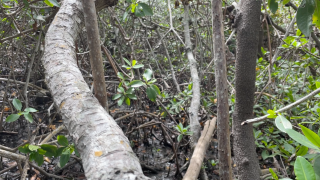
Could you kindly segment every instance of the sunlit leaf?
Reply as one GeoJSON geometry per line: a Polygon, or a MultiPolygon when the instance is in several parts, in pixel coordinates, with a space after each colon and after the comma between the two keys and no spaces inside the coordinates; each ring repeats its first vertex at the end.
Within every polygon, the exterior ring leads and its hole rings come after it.
{"type": "Polygon", "coordinates": [[[128,106],[130,106],[130,104],[131,102],[129,97],[125,97],[125,101],[128,106]]]}
{"type": "Polygon", "coordinates": [[[294,170],[296,177],[297,180],[316,180],[315,173],[312,166],[304,157],[300,156],[298,156],[294,164],[294,170]]]}
{"type": "Polygon", "coordinates": [[[152,73],[153,73],[151,69],[146,69],[143,74],[143,76],[148,82],[152,77],[152,73]]]}
{"type": "Polygon", "coordinates": [[[299,124],[300,128],[301,126],[302,131],[304,134],[308,139],[309,140],[315,145],[319,147],[320,147],[320,138],[316,133],[302,125],[299,124]]]}
{"type": "Polygon", "coordinates": [[[292,125],[284,116],[280,115],[279,114],[275,120],[275,123],[278,129],[282,131],[282,132],[286,132],[286,129],[292,129],[292,125]]]}
{"type": "Polygon", "coordinates": [[[129,85],[129,86],[134,87],[139,87],[144,85],[146,84],[139,80],[134,80],[130,82],[129,85]]]}
{"type": "Polygon", "coordinates": [[[29,150],[34,151],[35,151],[41,147],[39,146],[33,145],[29,145],[28,149],[29,147],[29,150]]]}
{"type": "Polygon", "coordinates": [[[299,143],[309,148],[311,148],[319,151],[320,149],[306,138],[306,137],[292,129],[286,129],[286,133],[293,139],[299,143]]]}

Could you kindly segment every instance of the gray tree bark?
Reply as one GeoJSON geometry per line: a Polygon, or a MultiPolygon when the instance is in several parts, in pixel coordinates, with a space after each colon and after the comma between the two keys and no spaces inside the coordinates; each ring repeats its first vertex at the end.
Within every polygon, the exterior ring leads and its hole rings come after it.
{"type": "Polygon", "coordinates": [[[232,178],[231,154],[230,143],[229,117],[228,92],[227,75],[226,62],[225,43],[223,23],[222,2],[220,1],[212,1],[212,13],[213,45],[213,51],[215,62],[215,76],[216,86],[217,100],[218,108],[217,106],[218,138],[218,143],[219,167],[219,176],[221,180],[231,180],[232,178]]]}
{"type": "Polygon", "coordinates": [[[42,60],[45,70],[46,81],[53,97],[54,102],[63,118],[65,125],[74,141],[83,161],[83,165],[87,179],[149,179],[142,174],[142,170],[138,159],[133,152],[127,138],[111,116],[107,113],[90,91],[77,66],[75,48],[75,41],[84,24],[81,1],[73,0],[64,0],[63,4],[60,9],[49,28],[45,40],[45,51],[42,60]]]}
{"type": "Polygon", "coordinates": [[[232,129],[233,137],[233,144],[236,163],[236,167],[238,168],[238,180],[244,180],[253,179],[255,180],[260,179],[259,174],[260,170],[257,158],[252,125],[241,126],[241,122],[246,120],[252,118],[253,114],[254,96],[255,81],[256,77],[255,73],[257,54],[258,39],[260,22],[261,0],[242,0],[240,4],[240,11],[237,15],[235,24],[237,32],[237,49],[236,64],[235,81],[236,97],[235,110],[233,114],[233,131],[232,129]]]}
{"type": "Polygon", "coordinates": [[[184,26],[184,30],[186,50],[187,57],[189,61],[190,67],[190,71],[193,85],[192,88],[193,94],[191,102],[189,109],[190,127],[190,128],[193,133],[192,137],[193,147],[195,147],[196,143],[200,137],[201,128],[198,117],[198,113],[200,105],[200,81],[197,69],[197,61],[196,61],[192,52],[192,46],[190,34],[189,23],[189,6],[188,4],[184,4],[184,20],[183,22],[184,26]]]}

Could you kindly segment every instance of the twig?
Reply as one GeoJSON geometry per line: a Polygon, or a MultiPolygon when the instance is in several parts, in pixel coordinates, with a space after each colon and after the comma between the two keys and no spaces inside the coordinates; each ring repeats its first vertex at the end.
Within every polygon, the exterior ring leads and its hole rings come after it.
{"type": "Polygon", "coordinates": [[[41,145],[47,142],[54,136],[66,128],[64,127],[66,126],[62,125],[60,126],[50,133],[40,144],[41,145]]]}
{"type": "MultiPolygon", "coordinates": [[[[282,108],[275,112],[278,113],[279,113],[290,109],[302,103],[307,100],[311,99],[311,98],[319,93],[320,93],[320,88],[317,89],[306,96],[293,103],[286,106],[282,108]]],[[[267,114],[267,115],[260,117],[252,119],[248,119],[248,120],[242,122],[241,125],[244,125],[254,123],[267,119],[270,114],[267,114]]]]}

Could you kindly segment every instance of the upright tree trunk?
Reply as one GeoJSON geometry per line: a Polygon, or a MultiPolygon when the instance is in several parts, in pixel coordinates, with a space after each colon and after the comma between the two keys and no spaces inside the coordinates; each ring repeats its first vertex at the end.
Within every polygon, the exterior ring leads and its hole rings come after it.
{"type": "Polygon", "coordinates": [[[216,87],[217,99],[218,109],[217,107],[218,133],[218,141],[219,169],[219,175],[221,180],[231,180],[232,178],[231,154],[230,143],[229,117],[228,92],[227,76],[226,63],[225,45],[224,35],[222,7],[222,3],[220,0],[216,1],[212,0],[212,14],[213,42],[213,46],[215,63],[216,87]]]}
{"type": "Polygon", "coordinates": [[[104,71],[101,51],[100,40],[98,25],[96,11],[95,7],[94,0],[82,0],[86,28],[87,34],[87,40],[89,45],[90,53],[89,51],[91,69],[94,82],[93,86],[94,86],[95,97],[97,98],[102,107],[107,108],[107,97],[105,80],[104,75],[104,71]]]}
{"type": "Polygon", "coordinates": [[[142,174],[142,170],[138,159],[133,152],[127,138],[111,116],[107,113],[90,91],[77,65],[75,50],[75,41],[84,24],[81,0],[64,0],[60,9],[48,30],[45,41],[45,51],[42,60],[45,70],[46,81],[53,97],[54,103],[59,110],[63,118],[64,123],[74,141],[82,159],[84,169],[87,179],[149,179],[142,174]]]}
{"type": "Polygon", "coordinates": [[[236,64],[235,81],[236,97],[235,110],[233,114],[233,144],[236,163],[238,170],[239,180],[258,180],[260,171],[256,153],[255,143],[254,142],[253,129],[252,125],[241,126],[241,122],[242,122],[253,117],[253,112],[254,92],[255,86],[255,81],[256,77],[255,73],[257,54],[258,39],[260,22],[261,0],[241,0],[240,5],[240,12],[238,12],[235,24],[237,32],[237,49],[236,64]]]}
{"type": "Polygon", "coordinates": [[[184,20],[183,25],[184,23],[184,29],[185,41],[187,58],[188,58],[190,66],[190,71],[193,85],[192,88],[193,94],[189,110],[190,126],[190,128],[193,133],[192,138],[193,146],[194,146],[200,137],[201,128],[200,125],[198,118],[198,113],[200,105],[200,81],[197,69],[197,61],[196,61],[192,52],[192,46],[190,34],[189,23],[189,6],[188,4],[184,4],[184,20]]]}

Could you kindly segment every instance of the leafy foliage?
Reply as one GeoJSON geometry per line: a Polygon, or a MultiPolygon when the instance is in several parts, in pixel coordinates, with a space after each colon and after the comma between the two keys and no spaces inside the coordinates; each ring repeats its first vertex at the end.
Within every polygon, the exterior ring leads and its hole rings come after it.
{"type": "Polygon", "coordinates": [[[21,115],[24,115],[25,119],[26,119],[31,123],[33,122],[33,118],[31,114],[29,113],[32,112],[37,112],[37,110],[33,108],[27,108],[23,111],[21,111],[22,107],[22,104],[20,100],[15,98],[14,98],[12,102],[13,106],[18,110],[18,114],[13,114],[9,115],[6,119],[6,122],[13,122],[17,120],[18,120],[21,115]]]}
{"type": "Polygon", "coordinates": [[[21,153],[29,154],[30,160],[30,161],[34,161],[40,166],[43,164],[44,160],[44,156],[49,157],[60,157],[60,167],[64,167],[69,160],[72,153],[75,152],[76,155],[79,156],[79,154],[75,148],[74,144],[69,144],[69,143],[66,137],[60,134],[57,138],[58,144],[59,142],[60,147],[53,145],[48,144],[44,144],[40,146],[36,145],[27,144],[18,148],[21,153]]]}

